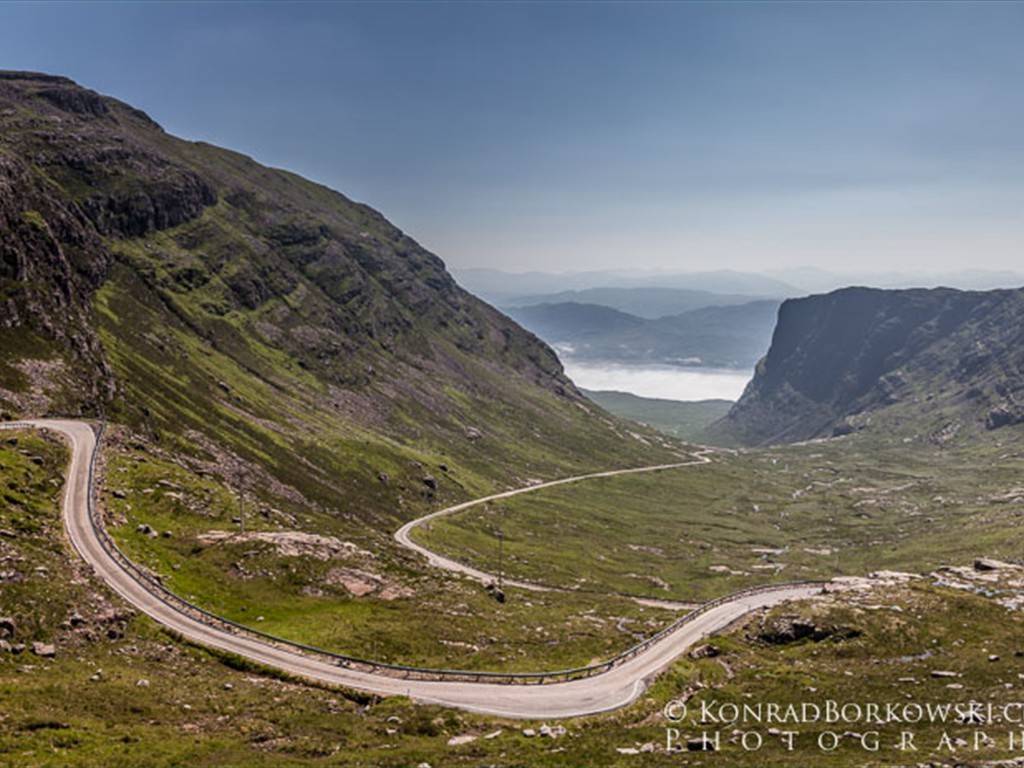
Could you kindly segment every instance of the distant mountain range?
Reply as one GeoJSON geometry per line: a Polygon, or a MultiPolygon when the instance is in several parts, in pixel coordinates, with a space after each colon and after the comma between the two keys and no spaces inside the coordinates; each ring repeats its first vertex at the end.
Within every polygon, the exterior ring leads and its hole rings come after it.
{"type": "MultiPolygon", "coordinates": [[[[879,272],[865,271],[840,272],[805,266],[772,270],[763,273],[726,270],[683,272],[645,270],[614,270],[558,273],[538,272],[515,273],[492,269],[474,269],[452,270],[456,280],[467,290],[496,305],[503,306],[570,301],[606,303],[587,296],[565,294],[593,289],[622,288],[661,288],[761,298],[791,298],[853,286],[884,288],[916,288],[950,287],[965,290],[984,290],[1024,287],[1024,273],[1011,270],[970,269],[950,271],[879,272]]],[[[672,310],[679,313],[695,306],[682,306],[672,310]]],[[[617,307],[639,315],[635,308],[617,307]]],[[[706,304],[729,303],[713,299],[706,304]]]]}
{"type": "Polygon", "coordinates": [[[758,364],[754,378],[726,418],[709,428],[711,438],[752,445],[797,441],[873,428],[941,443],[966,435],[1024,422],[1024,290],[962,291],[951,289],[886,290],[850,288],[786,302],[780,307],[778,323],[767,356],[758,364]]]}
{"type": "MultiPolygon", "coordinates": [[[[632,288],[593,288],[521,297],[507,302],[502,306],[507,310],[543,304],[548,305],[575,304],[598,305],[618,310],[642,318],[653,319],[682,313],[706,307],[746,304],[761,297],[742,294],[724,294],[701,290],[663,287],[636,287],[632,288]]],[[[772,296],[767,298],[776,299],[780,297],[772,296]]]]}
{"type": "MultiPolygon", "coordinates": [[[[666,314],[712,304],[739,303],[738,298],[728,303],[721,295],[741,296],[748,301],[752,298],[782,298],[801,295],[804,290],[770,276],[726,270],[685,273],[630,271],[594,271],[570,273],[549,273],[539,272],[513,273],[490,269],[467,269],[453,271],[457,281],[470,292],[498,306],[506,306],[565,301],[605,303],[585,294],[569,294],[594,289],[634,289],[639,288],[676,289],[693,295],[688,304],[672,307],[666,314]]],[[[635,307],[623,309],[638,314],[635,307]]]]}
{"type": "Polygon", "coordinates": [[[779,302],[771,299],[730,306],[707,306],[673,315],[648,319],[605,306],[570,302],[508,308],[507,312],[519,323],[553,345],[562,353],[580,359],[640,364],[656,363],[751,369],[768,348],[779,302]]]}

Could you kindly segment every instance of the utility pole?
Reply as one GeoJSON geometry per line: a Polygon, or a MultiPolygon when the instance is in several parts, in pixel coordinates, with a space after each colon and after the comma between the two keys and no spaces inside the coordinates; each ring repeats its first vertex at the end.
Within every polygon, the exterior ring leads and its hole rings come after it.
{"type": "Polygon", "coordinates": [[[504,537],[503,532],[499,527],[497,534],[499,545],[499,558],[498,581],[498,589],[503,591],[503,545],[504,537]]]}
{"type": "Polygon", "coordinates": [[[245,534],[245,491],[247,483],[247,477],[244,471],[239,475],[239,517],[240,533],[245,534]]]}

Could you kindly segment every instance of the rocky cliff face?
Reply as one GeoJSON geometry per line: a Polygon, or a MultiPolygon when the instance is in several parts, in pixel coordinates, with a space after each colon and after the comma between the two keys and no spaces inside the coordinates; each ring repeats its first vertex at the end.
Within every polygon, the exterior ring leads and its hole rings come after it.
{"type": "Polygon", "coordinates": [[[750,445],[794,441],[849,432],[869,425],[881,427],[889,421],[947,434],[959,432],[963,428],[996,428],[1024,421],[1024,291],[967,292],[948,289],[896,291],[850,288],[823,295],[787,301],[781,307],[770,350],[757,367],[755,377],[727,417],[711,428],[714,435],[750,445]]]}

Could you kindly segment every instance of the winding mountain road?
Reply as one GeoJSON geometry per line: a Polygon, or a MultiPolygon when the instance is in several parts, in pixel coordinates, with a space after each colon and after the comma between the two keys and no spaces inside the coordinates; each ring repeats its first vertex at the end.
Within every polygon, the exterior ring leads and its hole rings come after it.
{"type": "MultiPolygon", "coordinates": [[[[551,719],[587,715],[622,707],[637,698],[650,680],[685,650],[709,634],[721,630],[750,611],[790,599],[809,597],[821,591],[820,586],[781,587],[751,595],[737,596],[711,608],[612,669],[593,676],[548,684],[520,685],[486,682],[411,679],[347,668],[331,661],[255,637],[236,633],[168,603],[105,549],[89,516],[90,464],[96,449],[96,437],[90,424],[75,420],[47,419],[8,424],[5,428],[30,427],[58,432],[70,443],[71,453],[62,507],[65,530],[75,549],[109,587],[142,613],[194,643],[228,652],[305,679],[387,695],[405,695],[417,700],[508,718],[551,719]]],[[[407,541],[414,523],[403,527],[405,544],[423,553],[434,564],[487,580],[490,576],[450,561],[407,541]]],[[[489,497],[495,499],[585,478],[580,476],[489,497]]],[[[588,475],[596,477],[667,468],[655,467],[588,475]]],[[[421,519],[452,513],[475,503],[470,502],[421,519]]]]}
{"type": "MultiPolygon", "coordinates": [[[[439,510],[406,523],[394,535],[395,540],[403,546],[424,556],[431,566],[462,574],[483,583],[497,582],[497,577],[435,552],[415,542],[410,535],[414,529],[433,520],[458,513],[479,505],[545,489],[592,479],[613,477],[632,474],[646,473],[710,463],[708,456],[709,450],[703,450],[695,454],[696,458],[691,461],[599,472],[538,483],[476,499],[439,510]]],[[[536,591],[551,591],[551,587],[533,582],[503,578],[503,585],[536,591]]],[[[650,604],[666,604],[667,601],[639,598],[650,604]]]]}

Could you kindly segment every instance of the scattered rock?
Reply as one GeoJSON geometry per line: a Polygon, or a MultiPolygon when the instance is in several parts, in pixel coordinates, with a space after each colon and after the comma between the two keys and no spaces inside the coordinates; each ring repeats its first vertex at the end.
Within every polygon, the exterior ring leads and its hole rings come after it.
{"type": "Polygon", "coordinates": [[[481,439],[483,436],[482,432],[478,429],[474,427],[467,427],[465,430],[465,434],[468,440],[475,441],[481,439]]]}
{"type": "Polygon", "coordinates": [[[496,583],[492,582],[488,582],[486,586],[487,591],[498,603],[504,603],[506,599],[506,595],[502,589],[498,587],[496,583]]]}
{"type": "Polygon", "coordinates": [[[437,490],[438,485],[435,477],[431,475],[425,475],[422,479],[423,484],[431,490],[437,490]]]}
{"type": "Polygon", "coordinates": [[[938,678],[942,679],[947,678],[954,678],[958,677],[958,673],[952,671],[938,670],[932,670],[930,673],[932,678],[938,678]]]}
{"type": "Polygon", "coordinates": [[[719,648],[712,644],[703,644],[690,651],[689,655],[692,659],[713,658],[719,656],[721,652],[719,648]]]}
{"type": "Polygon", "coordinates": [[[555,738],[565,735],[566,730],[563,726],[559,725],[552,727],[545,724],[539,728],[539,733],[542,737],[555,738]]]}
{"type": "Polygon", "coordinates": [[[531,738],[536,736],[536,731],[531,728],[527,728],[522,730],[522,734],[524,737],[531,738]]]}
{"type": "Polygon", "coordinates": [[[472,734],[464,734],[449,738],[448,743],[447,741],[448,746],[458,746],[474,742],[477,738],[477,736],[472,734]]]}
{"type": "Polygon", "coordinates": [[[839,437],[849,435],[855,432],[857,428],[848,421],[844,420],[833,427],[832,434],[833,437],[839,437]]]}
{"type": "Polygon", "coordinates": [[[841,640],[857,637],[862,633],[857,628],[834,625],[817,625],[813,621],[794,616],[781,616],[772,619],[762,624],[762,629],[757,637],[764,642],[777,645],[786,644],[806,639],[818,642],[828,639],[841,640]]]}
{"type": "Polygon", "coordinates": [[[32,642],[31,650],[34,655],[44,658],[54,658],[56,654],[56,649],[54,645],[40,642],[32,642]]]}
{"type": "Polygon", "coordinates": [[[0,638],[8,638],[13,637],[16,631],[16,623],[13,618],[7,617],[0,617],[0,638]]]}
{"type": "Polygon", "coordinates": [[[1012,564],[997,560],[988,558],[979,558],[974,561],[974,570],[981,572],[987,572],[1015,567],[1012,564]]]}
{"type": "Polygon", "coordinates": [[[146,688],[150,687],[150,681],[147,679],[139,679],[136,684],[137,687],[146,688]]]}
{"type": "Polygon", "coordinates": [[[998,406],[990,411],[986,418],[986,429],[993,430],[1017,424],[1024,422],[1024,407],[1016,406],[998,406]]]}
{"type": "Polygon", "coordinates": [[[390,475],[386,472],[382,471],[378,473],[378,479],[380,483],[384,485],[388,485],[390,481],[390,475]]]}
{"type": "Polygon", "coordinates": [[[159,534],[148,524],[142,523],[137,526],[136,531],[148,537],[152,538],[156,538],[159,534]]]}
{"type": "Polygon", "coordinates": [[[371,553],[358,547],[354,543],[327,536],[299,531],[261,531],[242,533],[230,531],[208,531],[198,535],[198,540],[206,545],[219,543],[227,539],[238,543],[261,542],[273,546],[279,555],[290,557],[308,556],[320,560],[326,560],[336,557],[348,557],[357,556],[369,559],[375,556],[371,553]]]}

